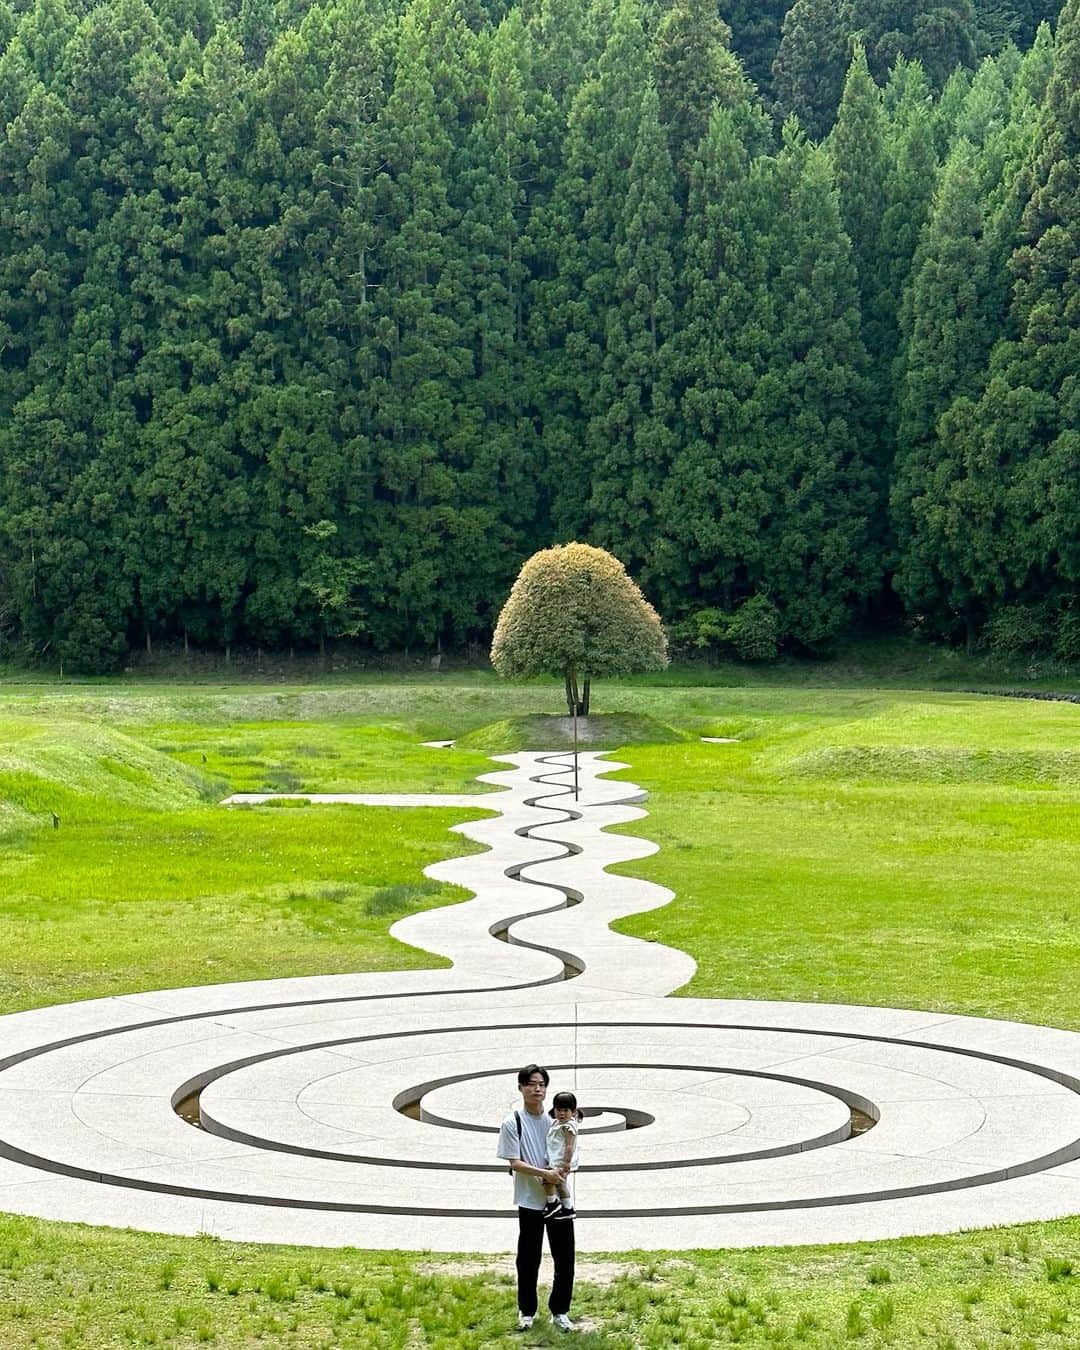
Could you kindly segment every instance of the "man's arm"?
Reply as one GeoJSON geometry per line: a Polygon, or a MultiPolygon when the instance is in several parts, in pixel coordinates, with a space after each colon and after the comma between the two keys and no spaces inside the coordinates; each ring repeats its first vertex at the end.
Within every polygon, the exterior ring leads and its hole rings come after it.
{"type": "Polygon", "coordinates": [[[507,1161],[512,1171],[536,1176],[546,1182],[553,1183],[557,1182],[561,1174],[557,1169],[535,1167],[518,1158],[507,1161]]]}
{"type": "Polygon", "coordinates": [[[497,1155],[501,1159],[506,1162],[512,1171],[535,1176],[546,1182],[553,1183],[558,1180],[559,1174],[556,1170],[532,1166],[519,1157],[520,1144],[512,1115],[504,1122],[500,1132],[497,1155]]]}

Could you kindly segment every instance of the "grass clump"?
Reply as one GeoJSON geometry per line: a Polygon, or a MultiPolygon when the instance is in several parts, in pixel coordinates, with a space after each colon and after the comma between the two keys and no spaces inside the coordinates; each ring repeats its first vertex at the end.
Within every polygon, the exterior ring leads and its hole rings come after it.
{"type": "Polygon", "coordinates": [[[440,893],[444,889],[441,884],[428,878],[418,882],[400,883],[392,886],[379,888],[369,896],[364,905],[364,912],[371,916],[397,915],[412,911],[427,897],[440,893]]]}

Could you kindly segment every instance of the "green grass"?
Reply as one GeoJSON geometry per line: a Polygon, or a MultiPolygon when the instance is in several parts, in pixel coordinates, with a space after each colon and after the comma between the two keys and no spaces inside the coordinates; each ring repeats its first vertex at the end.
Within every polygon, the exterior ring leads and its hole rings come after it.
{"type": "Polygon", "coordinates": [[[630,778],[652,789],[646,833],[662,846],[658,856],[622,868],[675,889],[677,903],[617,924],[619,930],[692,952],[699,972],[683,993],[696,996],[797,999],[907,1006],[1080,1026],[1076,973],[1080,968],[1080,780],[1080,708],[1072,704],[1026,703],[950,695],[886,694],[869,691],[807,695],[718,695],[717,734],[745,737],[733,745],[634,746],[621,751],[630,778]]]}
{"type": "Polygon", "coordinates": [[[1080,1221],[1073,1220],[963,1236],[808,1249],[778,1249],[580,1260],[574,1312],[587,1329],[571,1339],[553,1330],[543,1314],[528,1336],[515,1335],[511,1265],[505,1260],[259,1246],[101,1230],[0,1216],[0,1343],[8,1350],[42,1347],[196,1346],[243,1347],[263,1345],[332,1350],[477,1350],[496,1345],[574,1345],[589,1350],[704,1350],[717,1345],[823,1350],[852,1346],[965,1350],[1075,1346],[1080,1338],[1080,1280],[1075,1273],[1080,1221]]]}
{"type": "MultiPolygon", "coordinates": [[[[814,687],[790,671],[703,684],[676,670],[663,684],[597,685],[593,703],[626,734],[627,776],[651,789],[648,820],[629,827],[661,843],[661,853],[623,869],[671,885],[677,901],[619,927],[691,951],[700,967],[684,994],[901,1004],[1080,1026],[1077,877],[1080,873],[1080,706],[861,686],[814,687]],[[701,734],[738,737],[736,745],[702,745],[701,734]]],[[[488,750],[508,749],[561,709],[557,685],[503,687],[484,675],[407,680],[373,679],[310,687],[76,684],[4,687],[0,704],[0,1010],[169,985],[436,963],[386,935],[400,914],[457,896],[421,877],[424,864],[467,847],[447,826],[474,813],[428,809],[400,813],[319,807],[224,810],[215,803],[227,790],[474,790],[488,750]],[[423,750],[419,741],[466,737],[454,751],[423,750]]],[[[125,1346],[470,1347],[559,1344],[542,1320],[527,1338],[505,1336],[514,1302],[506,1265],[395,1254],[242,1246],[0,1217],[0,1347],[125,1346]]],[[[731,1344],[778,1347],[882,1346],[1004,1350],[1080,1345],[1080,1219],[951,1237],[838,1247],[633,1257],[585,1264],[575,1309],[593,1328],[571,1343],[603,1349],[731,1344]]]]}
{"type": "Polygon", "coordinates": [[[156,750],[222,782],[232,792],[462,791],[482,789],[475,776],[494,768],[482,751],[455,750],[453,755],[423,747],[424,736],[413,726],[335,719],[323,721],[242,721],[222,726],[176,723],[136,728],[156,750]]]}
{"type": "MultiPolygon", "coordinates": [[[[292,975],[438,966],[446,962],[389,938],[390,916],[466,898],[464,890],[427,882],[420,873],[427,864],[474,848],[448,828],[473,813],[437,808],[359,811],[345,806],[308,806],[303,810],[223,808],[216,803],[229,789],[250,786],[246,777],[188,767],[201,754],[167,754],[157,747],[157,732],[140,740],[99,722],[4,716],[0,708],[0,947],[0,1012],[137,990],[292,975]],[[392,911],[380,900],[391,887],[402,888],[392,911]]],[[[436,751],[403,752],[399,734],[384,735],[376,756],[382,773],[409,787],[460,786],[460,772],[488,766],[482,758],[462,760],[460,770],[448,774],[436,751]]],[[[312,744],[298,750],[293,727],[267,733],[269,776],[306,763],[312,744]]],[[[205,739],[226,748],[249,734],[244,728],[205,739]]],[[[344,786],[371,786],[358,765],[344,786]]],[[[330,735],[327,727],[309,729],[308,743],[330,735]]],[[[338,761],[315,759],[338,773],[338,761]]]]}

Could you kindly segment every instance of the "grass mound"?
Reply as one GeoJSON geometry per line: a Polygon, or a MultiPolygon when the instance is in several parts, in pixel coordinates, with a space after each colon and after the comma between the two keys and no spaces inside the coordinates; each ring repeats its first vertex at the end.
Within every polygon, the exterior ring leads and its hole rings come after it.
{"type": "Polygon", "coordinates": [[[0,812],[11,818],[46,820],[54,814],[66,821],[98,818],[112,806],[151,811],[174,810],[196,805],[216,794],[218,785],[201,773],[105,725],[63,720],[7,719],[0,721],[0,812]]]}
{"type": "Polygon", "coordinates": [[[792,777],[867,782],[886,782],[1018,784],[1029,783],[1068,785],[1080,785],[1080,751],[1031,750],[1021,751],[927,747],[844,746],[819,749],[794,757],[786,763],[785,772],[792,777]]]}
{"type": "MultiPolygon", "coordinates": [[[[574,745],[574,728],[572,719],[566,716],[534,714],[505,719],[474,730],[458,740],[455,747],[494,753],[507,753],[522,750],[568,749],[574,745]]],[[[584,749],[611,749],[630,744],[673,744],[693,739],[689,734],[650,716],[625,712],[607,713],[578,719],[578,744],[584,749]]]]}

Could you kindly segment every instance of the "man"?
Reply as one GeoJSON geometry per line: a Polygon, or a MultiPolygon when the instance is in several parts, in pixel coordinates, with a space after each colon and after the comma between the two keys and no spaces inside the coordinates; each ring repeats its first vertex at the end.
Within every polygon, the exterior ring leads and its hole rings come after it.
{"type": "Polygon", "coordinates": [[[516,1264],[517,1274],[518,1326],[521,1331],[531,1328],[538,1308],[537,1283],[546,1226],[555,1275],[548,1303],[554,1326],[567,1332],[575,1329],[569,1318],[575,1271],[575,1240],[573,1220],[545,1221],[542,1211],[545,1205],[544,1182],[555,1183],[562,1179],[558,1172],[548,1166],[547,1137],[551,1122],[543,1107],[550,1078],[547,1070],[533,1063],[520,1070],[517,1079],[523,1107],[506,1116],[500,1130],[497,1156],[508,1162],[514,1175],[514,1201],[518,1208],[519,1229],[516,1264]]]}

